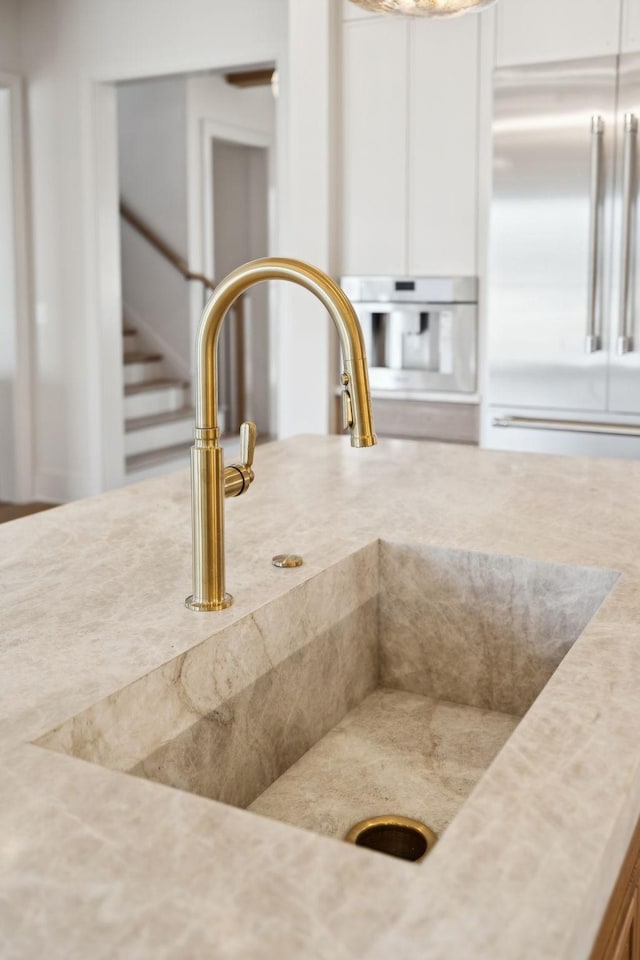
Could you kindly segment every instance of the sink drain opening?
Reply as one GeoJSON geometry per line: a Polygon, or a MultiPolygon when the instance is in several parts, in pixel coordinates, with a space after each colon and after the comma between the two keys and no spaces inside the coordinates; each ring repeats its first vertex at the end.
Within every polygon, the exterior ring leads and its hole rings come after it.
{"type": "Polygon", "coordinates": [[[410,861],[416,862],[424,858],[436,842],[437,836],[429,827],[418,821],[396,815],[384,815],[362,821],[351,828],[344,840],[348,842],[410,861]]]}

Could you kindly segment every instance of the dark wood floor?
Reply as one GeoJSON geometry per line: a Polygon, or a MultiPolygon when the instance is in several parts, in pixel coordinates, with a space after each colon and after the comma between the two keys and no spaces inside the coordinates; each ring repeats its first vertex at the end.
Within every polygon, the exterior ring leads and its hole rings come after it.
{"type": "Polygon", "coordinates": [[[0,502],[0,523],[18,519],[56,506],[56,504],[40,502],[35,502],[19,504],[15,504],[0,502]]]}

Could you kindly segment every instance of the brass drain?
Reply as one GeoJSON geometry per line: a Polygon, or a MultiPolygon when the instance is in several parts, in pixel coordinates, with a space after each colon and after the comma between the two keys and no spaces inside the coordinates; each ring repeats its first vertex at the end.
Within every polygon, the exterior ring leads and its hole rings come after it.
{"type": "Polygon", "coordinates": [[[348,842],[410,861],[416,862],[423,859],[437,841],[437,836],[429,827],[416,820],[391,814],[367,819],[355,824],[344,838],[348,842]]]}

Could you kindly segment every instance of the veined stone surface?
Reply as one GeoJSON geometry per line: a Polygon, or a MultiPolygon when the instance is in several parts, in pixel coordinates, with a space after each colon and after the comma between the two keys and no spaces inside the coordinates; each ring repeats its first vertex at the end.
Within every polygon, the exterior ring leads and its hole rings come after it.
{"type": "Polygon", "coordinates": [[[404,816],[423,822],[440,837],[518,723],[518,717],[452,703],[402,691],[384,688],[374,691],[249,806],[250,810],[342,840],[350,828],[364,819],[389,814],[404,816]]]}
{"type": "MultiPolygon", "coordinates": [[[[227,579],[236,604],[219,614],[194,614],[182,605],[190,589],[189,478],[185,471],[1,526],[0,536],[0,955],[7,958],[168,957],[270,958],[402,958],[514,960],[587,958],[640,811],[640,549],[640,463],[484,451],[439,444],[386,441],[369,450],[351,450],[347,438],[310,436],[259,448],[255,483],[246,497],[226,503],[227,579]],[[420,869],[217,802],[32,744],[100,703],[114,707],[125,690],[193,650],[197,676],[198,648],[222,651],[219,683],[241,692],[246,668],[262,656],[232,642],[224,631],[302,585],[376,540],[590,569],[588,576],[621,575],[420,869]],[[306,564],[287,572],[271,567],[269,558],[281,552],[301,553],[306,564]]],[[[163,697],[146,699],[141,733],[163,729],[163,697]]],[[[564,650],[552,644],[551,660],[564,650]]]]}
{"type": "Polygon", "coordinates": [[[523,716],[616,582],[616,572],[498,555],[382,542],[380,550],[380,578],[381,684],[480,708],[523,716]]]}

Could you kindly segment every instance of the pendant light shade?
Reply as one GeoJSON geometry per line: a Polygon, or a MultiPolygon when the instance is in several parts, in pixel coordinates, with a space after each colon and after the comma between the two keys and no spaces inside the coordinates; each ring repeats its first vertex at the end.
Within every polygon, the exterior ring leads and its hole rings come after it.
{"type": "Polygon", "coordinates": [[[365,9],[379,13],[386,13],[409,16],[440,17],[449,17],[461,15],[468,12],[476,12],[493,4],[496,0],[352,0],[350,1],[365,9]]]}

